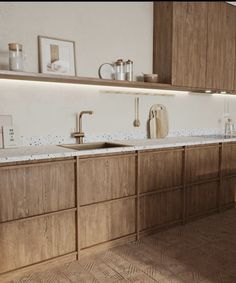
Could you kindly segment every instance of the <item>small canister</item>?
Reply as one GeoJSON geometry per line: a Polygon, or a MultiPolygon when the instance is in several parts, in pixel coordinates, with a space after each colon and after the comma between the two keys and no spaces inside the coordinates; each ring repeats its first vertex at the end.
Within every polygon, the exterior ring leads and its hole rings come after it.
{"type": "Polygon", "coordinates": [[[9,48],[9,70],[16,71],[23,71],[23,48],[22,44],[16,43],[10,43],[8,44],[9,48]]]}
{"type": "Polygon", "coordinates": [[[129,60],[127,60],[125,64],[126,68],[126,80],[129,81],[133,81],[133,61],[129,60]]]}
{"type": "Polygon", "coordinates": [[[125,80],[125,63],[122,59],[118,59],[114,64],[115,74],[115,80],[125,80]]]}

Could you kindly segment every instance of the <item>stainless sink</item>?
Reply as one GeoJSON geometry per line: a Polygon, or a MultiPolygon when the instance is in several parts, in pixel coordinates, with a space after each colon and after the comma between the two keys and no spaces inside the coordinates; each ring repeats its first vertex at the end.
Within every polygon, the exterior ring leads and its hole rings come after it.
{"type": "Polygon", "coordinates": [[[60,146],[71,149],[78,150],[85,150],[102,149],[112,148],[123,147],[128,147],[129,145],[120,144],[116,143],[102,142],[95,142],[97,143],[93,143],[75,144],[64,144],[60,145],[60,146]]]}

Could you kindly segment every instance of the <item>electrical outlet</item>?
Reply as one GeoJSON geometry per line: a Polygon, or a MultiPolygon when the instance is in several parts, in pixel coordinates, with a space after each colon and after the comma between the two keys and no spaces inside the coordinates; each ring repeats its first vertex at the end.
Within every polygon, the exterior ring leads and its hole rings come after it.
{"type": "Polygon", "coordinates": [[[3,126],[2,128],[3,136],[3,148],[8,148],[17,147],[17,144],[15,134],[15,129],[12,127],[7,126],[3,126]]]}

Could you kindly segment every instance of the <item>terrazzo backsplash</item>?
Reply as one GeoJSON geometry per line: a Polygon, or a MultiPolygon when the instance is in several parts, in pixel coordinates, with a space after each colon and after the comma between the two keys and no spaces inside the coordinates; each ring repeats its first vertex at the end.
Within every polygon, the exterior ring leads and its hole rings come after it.
{"type": "MultiPolygon", "coordinates": [[[[143,139],[147,139],[148,137],[146,132],[141,130],[137,130],[133,132],[118,132],[114,134],[105,133],[98,135],[89,135],[84,137],[84,142],[93,142],[121,140],[143,139]]],[[[70,144],[76,142],[75,138],[71,138],[66,136],[55,136],[49,135],[47,136],[36,136],[29,138],[24,137],[20,135],[20,146],[40,146],[45,145],[66,144],[70,144]]],[[[190,136],[205,135],[212,135],[221,134],[222,130],[215,128],[210,128],[208,129],[192,129],[190,130],[186,129],[174,130],[169,132],[168,137],[190,136]]]]}

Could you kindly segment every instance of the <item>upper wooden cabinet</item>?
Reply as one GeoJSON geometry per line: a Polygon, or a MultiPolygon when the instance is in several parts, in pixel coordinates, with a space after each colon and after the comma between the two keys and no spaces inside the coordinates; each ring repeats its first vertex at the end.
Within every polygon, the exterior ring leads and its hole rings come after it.
{"type": "Polygon", "coordinates": [[[206,85],[207,88],[214,88],[224,90],[236,90],[236,86],[234,84],[234,75],[236,62],[235,57],[236,35],[236,11],[235,7],[224,2],[208,2],[208,33],[207,56],[207,62],[206,85]]]}
{"type": "Polygon", "coordinates": [[[212,89],[228,91],[236,90],[236,60],[235,56],[236,44],[236,7],[223,2],[154,2],[154,30],[153,69],[154,73],[158,73],[161,82],[170,83],[175,86],[194,87],[204,89],[212,89]]]}

